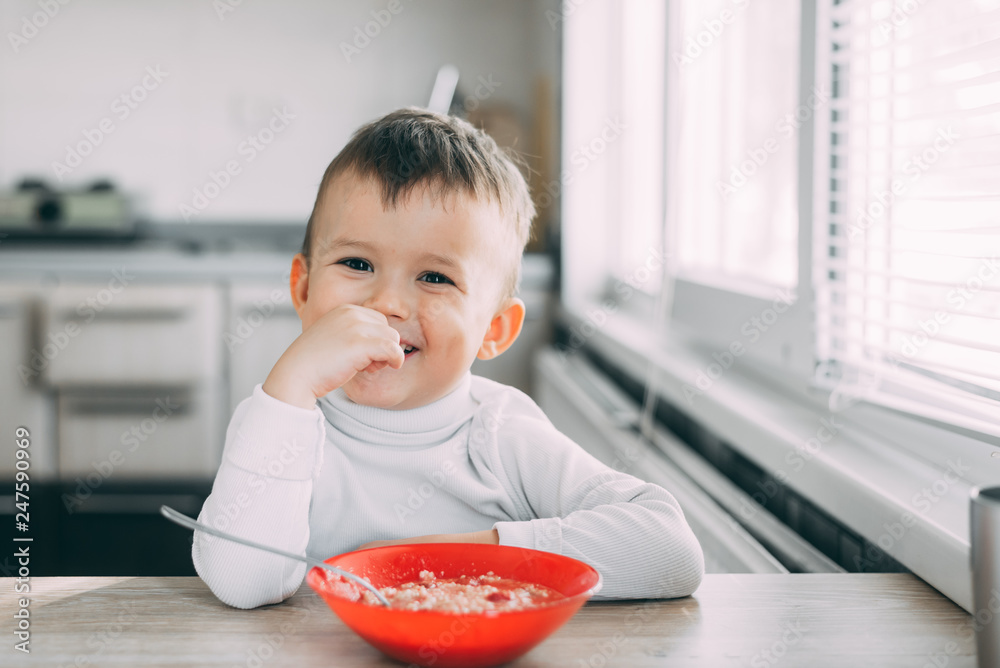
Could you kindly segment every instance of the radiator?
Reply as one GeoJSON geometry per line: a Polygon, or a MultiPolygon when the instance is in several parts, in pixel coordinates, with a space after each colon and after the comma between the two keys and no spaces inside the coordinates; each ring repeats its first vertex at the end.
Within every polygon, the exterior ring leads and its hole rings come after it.
{"type": "Polygon", "coordinates": [[[751,501],[747,495],[670,433],[662,429],[654,429],[654,442],[647,441],[638,433],[640,406],[580,354],[568,355],[546,348],[536,355],[535,398],[555,426],[604,463],[665,488],[676,498],[705,553],[706,573],[727,573],[843,572],[839,567],[790,529],[761,508],[748,519],[739,514],[739,508],[751,501]],[[763,547],[762,540],[772,547],[773,552],[763,547]]]}

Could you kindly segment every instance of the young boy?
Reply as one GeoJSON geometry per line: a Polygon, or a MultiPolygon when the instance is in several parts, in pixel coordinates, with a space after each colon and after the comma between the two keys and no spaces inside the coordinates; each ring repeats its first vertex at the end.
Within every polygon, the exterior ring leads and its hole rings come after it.
{"type": "MultiPolygon", "coordinates": [[[[302,252],[292,260],[291,295],[304,329],[274,366],[264,383],[238,406],[229,426],[221,466],[199,520],[258,542],[322,558],[357,549],[396,543],[433,542],[480,542],[547,550],[587,561],[603,574],[602,598],[686,597],[698,587],[703,573],[703,553],[674,498],[663,489],[603,465],[554,428],[534,402],[520,391],[470,374],[473,359],[493,359],[515,342],[524,318],[524,303],[515,296],[521,259],[534,211],[523,177],[490,137],[458,119],[413,108],[396,111],[359,129],[326,170],[308,226],[302,252]]],[[[305,564],[195,532],[192,556],[197,572],[223,602],[242,609],[280,602],[293,594],[304,580],[305,564]]]]}

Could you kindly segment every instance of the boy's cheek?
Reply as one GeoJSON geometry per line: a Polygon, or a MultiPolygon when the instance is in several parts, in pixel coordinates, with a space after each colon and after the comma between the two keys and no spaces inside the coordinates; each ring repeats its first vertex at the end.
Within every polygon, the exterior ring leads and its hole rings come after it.
{"type": "Polygon", "coordinates": [[[311,326],[324,317],[341,306],[348,304],[358,304],[351,300],[349,295],[345,290],[334,291],[324,286],[323,288],[310,293],[308,303],[300,314],[304,326],[311,326]]]}
{"type": "Polygon", "coordinates": [[[330,311],[318,312],[314,309],[308,308],[299,313],[302,324],[303,332],[304,332],[313,327],[322,316],[330,311]]]}

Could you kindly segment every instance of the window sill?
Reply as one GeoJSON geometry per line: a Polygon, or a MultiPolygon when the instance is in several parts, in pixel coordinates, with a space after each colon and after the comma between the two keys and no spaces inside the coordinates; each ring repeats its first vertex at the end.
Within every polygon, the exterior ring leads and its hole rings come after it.
{"type": "Polygon", "coordinates": [[[561,306],[559,320],[580,334],[576,340],[600,353],[630,375],[642,379],[655,375],[656,393],[685,412],[751,460],[848,527],[876,545],[968,611],[972,606],[969,558],[969,495],[973,486],[997,480],[1000,459],[992,457],[993,445],[864,404],[857,404],[834,414],[827,408],[825,398],[794,391],[787,378],[765,376],[748,360],[740,359],[714,379],[699,395],[689,391],[715,360],[679,334],[659,342],[648,322],[619,310],[598,327],[561,306]]]}

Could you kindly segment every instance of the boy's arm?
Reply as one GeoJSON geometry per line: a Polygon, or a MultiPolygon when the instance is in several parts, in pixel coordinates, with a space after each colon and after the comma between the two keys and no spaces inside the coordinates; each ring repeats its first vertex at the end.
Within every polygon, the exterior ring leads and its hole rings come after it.
{"type": "MultiPolygon", "coordinates": [[[[252,396],[238,405],[228,428],[223,457],[213,488],[200,513],[199,520],[212,526],[261,543],[304,554],[309,538],[309,510],[314,478],[321,467],[322,448],[325,438],[323,415],[318,408],[308,409],[293,406],[269,396],[257,385],[252,396]]],[[[284,600],[298,589],[304,577],[305,564],[203,534],[195,531],[192,556],[197,573],[221,601],[235,607],[251,608],[284,600]]]]}
{"type": "Polygon", "coordinates": [[[697,589],[704,572],[703,552],[674,497],[663,488],[605,466],[557,429],[539,412],[539,416],[510,420],[497,439],[495,454],[514,495],[527,505],[526,513],[539,519],[519,522],[497,522],[500,543],[560,553],[589,563],[600,571],[604,580],[600,598],[671,598],[689,595],[697,589]]]}
{"type": "MultiPolygon", "coordinates": [[[[353,305],[343,305],[329,311],[310,324],[281,356],[262,385],[238,407],[229,426],[222,462],[211,493],[198,519],[215,527],[264,544],[304,555],[309,538],[309,513],[314,479],[320,472],[326,424],[315,400],[344,384],[357,373],[401,366],[404,360],[398,333],[388,325],[386,317],[378,311],[353,305]]],[[[220,600],[236,607],[249,608],[282,601],[298,589],[306,571],[305,564],[196,532],[192,552],[196,570],[220,600]]],[[[295,265],[302,265],[301,256],[296,256],[295,265]]]]}
{"type": "Polygon", "coordinates": [[[359,549],[364,549],[394,545],[421,543],[466,543],[499,544],[499,534],[496,528],[488,530],[463,533],[441,534],[433,534],[403,539],[371,541],[362,545],[359,549]]]}
{"type": "Polygon", "coordinates": [[[517,522],[497,522],[492,530],[454,534],[437,534],[365,543],[360,549],[398,544],[437,542],[456,542],[501,544],[559,553],[590,563],[602,573],[603,585],[598,598],[671,598],[691,595],[699,585],[704,572],[703,552],[672,495],[661,487],[614,470],[599,462],[544,419],[528,421],[526,431],[501,437],[494,444],[494,470],[504,470],[511,495],[525,506],[525,515],[541,518],[517,522]]]}

